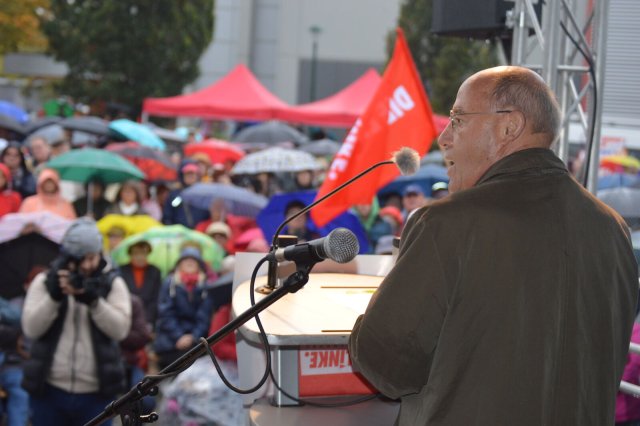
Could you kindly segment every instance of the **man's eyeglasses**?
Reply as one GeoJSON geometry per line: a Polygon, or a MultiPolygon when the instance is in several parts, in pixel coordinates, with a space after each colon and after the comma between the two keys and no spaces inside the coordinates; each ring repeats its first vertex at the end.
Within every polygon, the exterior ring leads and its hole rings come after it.
{"type": "Polygon", "coordinates": [[[455,112],[452,110],[449,115],[449,120],[453,130],[461,123],[460,116],[469,115],[495,114],[510,113],[514,110],[501,110],[485,112],[455,112]]]}

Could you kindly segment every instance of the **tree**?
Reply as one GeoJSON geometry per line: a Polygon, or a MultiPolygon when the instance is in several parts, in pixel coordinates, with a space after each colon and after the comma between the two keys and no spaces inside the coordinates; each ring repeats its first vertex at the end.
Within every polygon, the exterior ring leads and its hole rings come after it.
{"type": "MultiPolygon", "coordinates": [[[[430,101],[434,111],[443,114],[447,114],[455,100],[459,85],[470,75],[477,71],[497,64],[496,54],[492,46],[487,42],[448,37],[441,37],[431,34],[432,6],[433,0],[404,0],[398,21],[398,26],[403,29],[419,73],[429,94],[430,101]]],[[[395,38],[395,32],[391,32],[387,40],[387,49],[390,57],[395,38]]]]}
{"type": "Polygon", "coordinates": [[[41,51],[45,49],[47,44],[46,39],[41,32],[39,20],[37,15],[39,11],[41,14],[48,6],[48,0],[0,0],[0,55],[21,50],[30,50],[41,51]]]}
{"type": "Polygon", "coordinates": [[[195,80],[199,74],[198,59],[212,40],[214,20],[214,0],[131,0],[113,1],[91,0],[51,0],[51,13],[43,22],[43,30],[49,39],[50,51],[56,59],[68,64],[69,72],[59,89],[79,101],[88,103],[105,102],[127,104],[139,110],[143,97],[160,97],[180,94],[184,86],[195,80]]]}

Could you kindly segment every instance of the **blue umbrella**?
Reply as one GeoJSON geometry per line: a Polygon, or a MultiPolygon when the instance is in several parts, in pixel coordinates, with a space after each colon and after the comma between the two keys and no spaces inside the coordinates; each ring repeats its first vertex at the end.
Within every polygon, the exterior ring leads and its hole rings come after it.
{"type": "Polygon", "coordinates": [[[432,185],[438,182],[448,182],[449,178],[446,171],[446,167],[433,164],[426,164],[419,169],[414,175],[408,176],[401,176],[396,179],[378,191],[378,195],[382,196],[391,193],[395,192],[402,194],[405,187],[411,184],[416,184],[420,185],[427,196],[431,196],[431,189],[432,185]]]}
{"type": "Polygon", "coordinates": [[[598,190],[614,188],[619,187],[635,187],[640,186],[640,176],[626,173],[616,173],[600,176],[598,180],[598,190]]]}
{"type": "Polygon", "coordinates": [[[0,100],[0,114],[10,117],[15,120],[21,124],[25,124],[29,120],[29,116],[27,112],[20,107],[8,101],[0,100]]]}
{"type": "Polygon", "coordinates": [[[231,185],[215,183],[197,183],[182,191],[181,196],[185,202],[196,207],[204,210],[208,210],[212,201],[216,199],[223,199],[230,213],[235,215],[255,218],[268,203],[268,199],[261,195],[252,192],[246,189],[231,185]]]}
{"type": "Polygon", "coordinates": [[[142,145],[164,151],[166,148],[165,142],[149,128],[143,125],[127,119],[120,119],[112,121],[109,125],[109,129],[119,136],[139,143],[142,145]]]}
{"type": "MultiPolygon", "coordinates": [[[[267,206],[261,211],[256,220],[265,237],[270,242],[279,225],[285,220],[285,212],[287,205],[293,201],[298,201],[306,205],[312,204],[316,196],[316,190],[302,191],[277,194],[272,196],[267,206]]],[[[360,247],[360,254],[369,253],[369,245],[367,239],[366,232],[358,219],[353,213],[345,212],[333,220],[323,227],[319,228],[312,220],[310,215],[308,219],[309,229],[314,232],[322,236],[326,236],[334,229],[341,227],[351,230],[357,237],[360,247]]]]}

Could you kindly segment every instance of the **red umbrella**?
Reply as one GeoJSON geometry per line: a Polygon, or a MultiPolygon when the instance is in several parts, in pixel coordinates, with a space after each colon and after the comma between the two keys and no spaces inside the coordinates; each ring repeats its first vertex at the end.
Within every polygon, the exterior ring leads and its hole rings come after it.
{"type": "Polygon", "coordinates": [[[128,142],[124,143],[114,143],[107,146],[106,149],[122,156],[134,164],[146,174],[146,180],[151,181],[163,180],[168,181],[173,181],[177,179],[177,172],[175,166],[167,156],[157,150],[144,146],[142,146],[135,142],[128,142]]]}
{"type": "Polygon", "coordinates": [[[235,163],[236,162],[245,156],[245,152],[230,143],[226,141],[215,139],[208,139],[201,142],[188,143],[184,148],[185,156],[191,156],[197,153],[203,153],[207,155],[213,164],[224,164],[227,162],[235,163]]]}

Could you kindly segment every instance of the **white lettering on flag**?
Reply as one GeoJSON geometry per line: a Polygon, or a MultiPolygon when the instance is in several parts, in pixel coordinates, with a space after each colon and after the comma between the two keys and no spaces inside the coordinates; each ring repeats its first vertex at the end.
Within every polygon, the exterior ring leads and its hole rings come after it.
{"type": "Polygon", "coordinates": [[[357,141],[359,128],[360,128],[362,123],[361,119],[358,119],[350,131],[340,149],[335,156],[327,175],[327,179],[334,180],[338,178],[338,174],[343,172],[347,167],[357,141]]]}
{"type": "Polygon", "coordinates": [[[388,125],[392,124],[400,118],[404,116],[405,112],[409,111],[415,107],[415,103],[407,91],[404,86],[400,85],[394,90],[393,95],[389,100],[389,104],[388,125]]]}

